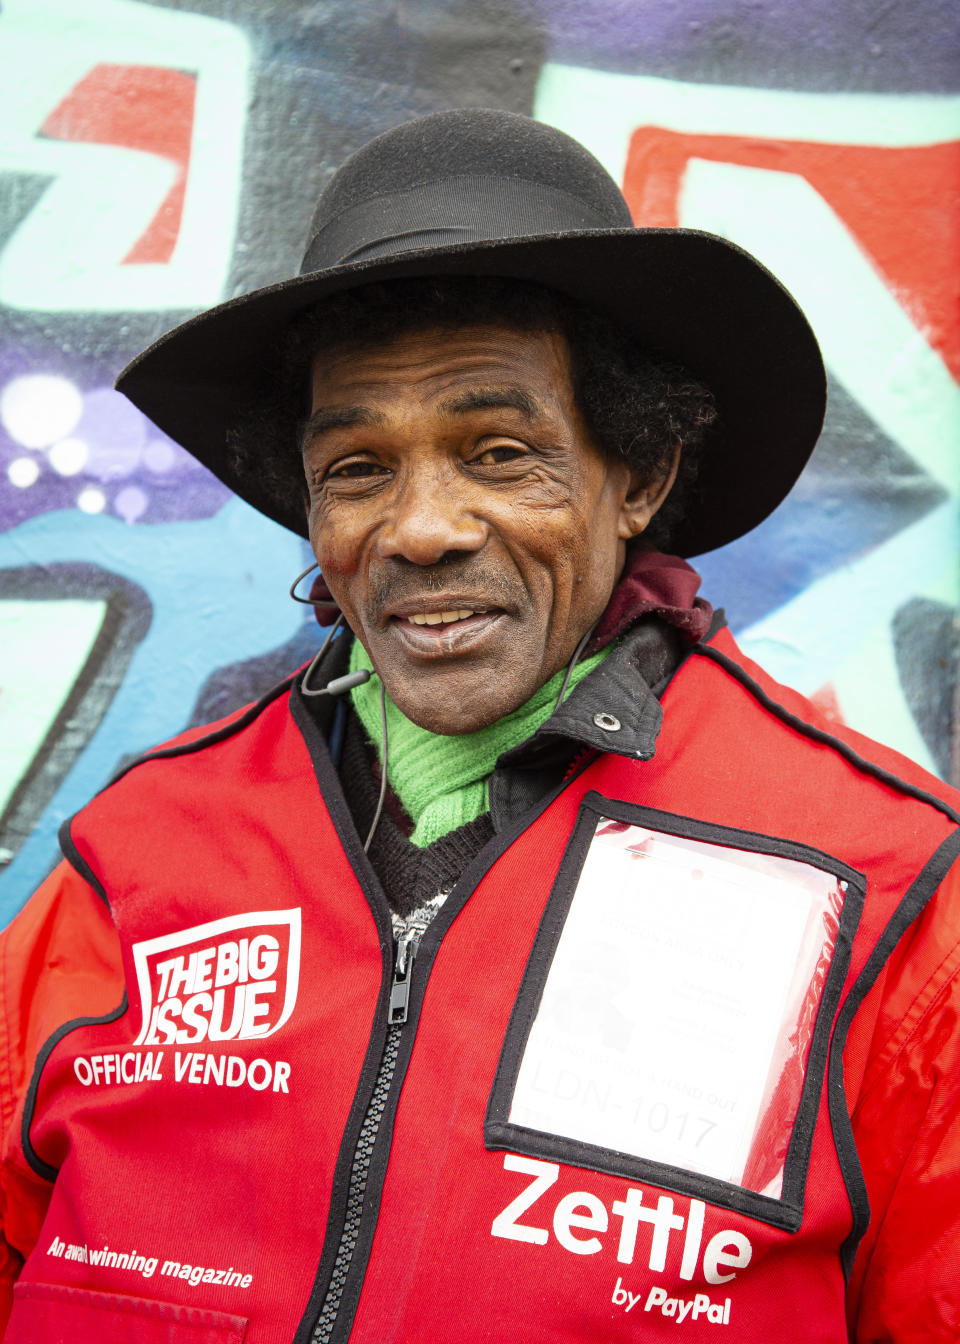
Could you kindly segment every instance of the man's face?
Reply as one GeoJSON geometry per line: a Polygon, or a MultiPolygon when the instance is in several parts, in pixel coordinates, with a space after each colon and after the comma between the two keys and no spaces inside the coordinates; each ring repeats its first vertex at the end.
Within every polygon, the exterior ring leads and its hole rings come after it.
{"type": "Polygon", "coordinates": [[[570,659],[581,637],[601,615],[623,566],[625,541],[643,528],[655,509],[625,463],[611,461],[593,444],[573,401],[566,340],[554,334],[527,334],[495,326],[414,332],[373,350],[324,352],[314,362],[312,413],[303,439],[310,541],[324,577],[395,704],[413,721],[437,733],[458,734],[484,727],[520,705],[570,659]]]}

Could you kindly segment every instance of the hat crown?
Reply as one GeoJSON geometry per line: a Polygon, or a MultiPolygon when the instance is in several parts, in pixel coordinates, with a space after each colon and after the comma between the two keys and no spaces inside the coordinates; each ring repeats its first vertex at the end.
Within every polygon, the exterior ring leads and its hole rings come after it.
{"type": "Polygon", "coordinates": [[[388,130],[358,150],[336,172],[320,197],[312,219],[301,274],[433,245],[449,245],[590,229],[633,228],[629,207],[611,176],[591,153],[562,131],[526,117],[498,110],[459,109],[430,115],[388,130]]]}

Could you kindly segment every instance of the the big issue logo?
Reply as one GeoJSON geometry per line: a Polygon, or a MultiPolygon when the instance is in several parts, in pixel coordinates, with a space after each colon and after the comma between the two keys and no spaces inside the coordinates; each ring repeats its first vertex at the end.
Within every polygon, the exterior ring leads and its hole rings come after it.
{"type": "Polygon", "coordinates": [[[301,933],[301,917],[299,908],[231,916],[134,944],[132,951],[142,1010],[142,1027],[134,1045],[196,1045],[202,1042],[261,1039],[276,1032],[291,1016],[298,993],[301,933]]]}

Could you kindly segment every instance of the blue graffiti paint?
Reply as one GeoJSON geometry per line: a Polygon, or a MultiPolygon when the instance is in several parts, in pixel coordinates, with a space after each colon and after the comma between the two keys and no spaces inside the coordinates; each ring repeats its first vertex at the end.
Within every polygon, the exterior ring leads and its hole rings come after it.
{"type": "Polygon", "coordinates": [[[88,560],[107,567],[145,589],[155,611],[151,627],[132,660],[126,676],[97,731],[54,796],[36,829],[0,879],[0,921],[9,919],[55,862],[57,826],[106,783],[116,766],[119,753],[137,753],[180,731],[189,719],[198,691],[216,667],[263,653],[291,638],[302,625],[301,610],[285,596],[290,580],[304,565],[305,544],[236,499],[204,522],[131,526],[110,517],[51,512],[31,520],[0,537],[0,567],[88,560]]]}

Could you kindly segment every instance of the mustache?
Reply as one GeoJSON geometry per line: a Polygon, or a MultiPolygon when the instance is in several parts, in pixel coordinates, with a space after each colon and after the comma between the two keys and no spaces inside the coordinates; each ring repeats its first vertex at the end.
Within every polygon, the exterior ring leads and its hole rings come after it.
{"type": "Polygon", "coordinates": [[[419,599],[433,592],[460,592],[483,598],[484,604],[497,607],[516,607],[522,602],[523,592],[520,583],[485,561],[468,557],[459,557],[427,566],[396,566],[381,574],[372,582],[370,592],[373,609],[379,615],[388,609],[403,602],[419,599]]]}

